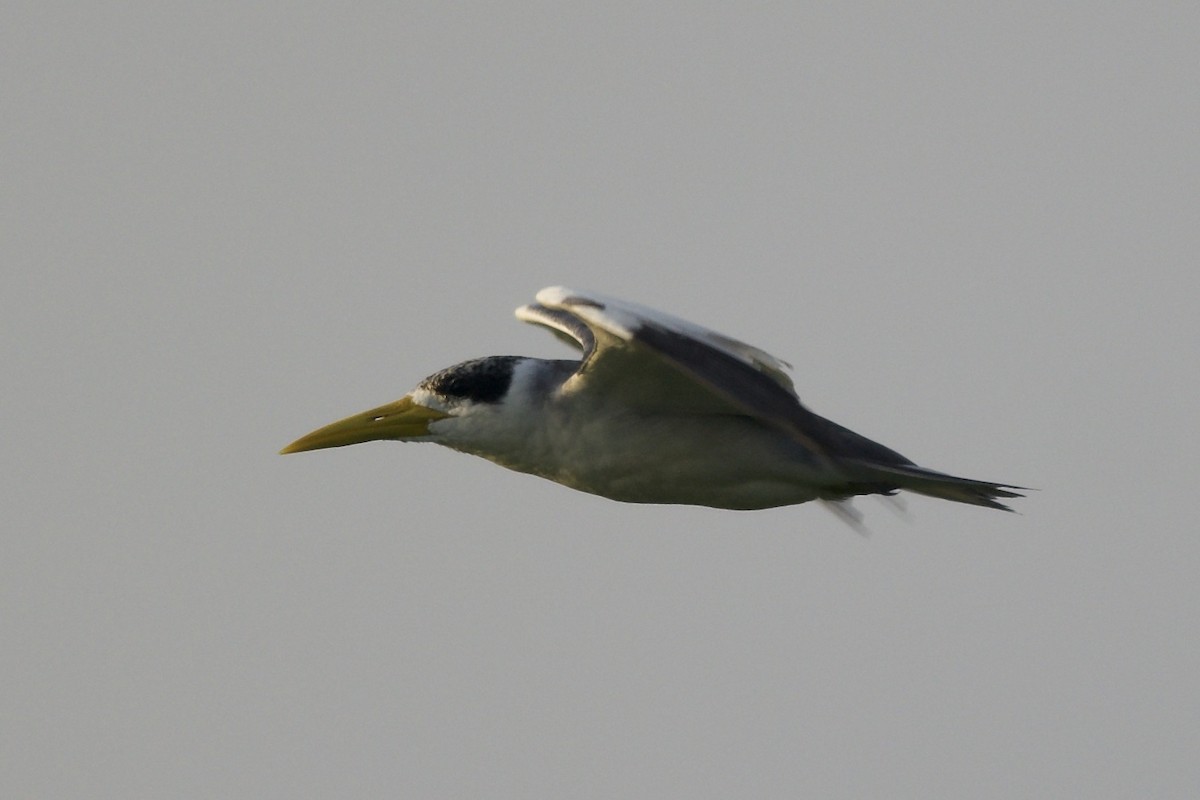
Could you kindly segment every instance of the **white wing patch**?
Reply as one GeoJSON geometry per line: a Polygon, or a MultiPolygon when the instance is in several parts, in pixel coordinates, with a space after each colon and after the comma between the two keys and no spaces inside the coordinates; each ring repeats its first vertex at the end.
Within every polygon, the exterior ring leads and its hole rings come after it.
{"type": "Polygon", "coordinates": [[[576,291],[565,287],[557,286],[543,289],[536,294],[536,301],[545,307],[564,310],[593,326],[625,341],[631,341],[640,327],[651,324],[704,343],[752,367],[771,378],[790,392],[795,393],[793,382],[787,372],[792,367],[788,363],[758,348],[672,315],[636,304],[597,293],[576,291]]]}

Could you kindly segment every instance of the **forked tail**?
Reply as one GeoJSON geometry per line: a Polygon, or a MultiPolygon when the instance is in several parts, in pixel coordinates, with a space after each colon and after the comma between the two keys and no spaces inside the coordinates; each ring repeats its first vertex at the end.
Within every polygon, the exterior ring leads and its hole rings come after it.
{"type": "Polygon", "coordinates": [[[920,467],[914,464],[883,464],[854,461],[856,476],[859,468],[873,481],[932,497],[1008,511],[1013,510],[996,499],[1024,497],[1013,489],[1028,490],[1024,487],[962,478],[920,467]]]}

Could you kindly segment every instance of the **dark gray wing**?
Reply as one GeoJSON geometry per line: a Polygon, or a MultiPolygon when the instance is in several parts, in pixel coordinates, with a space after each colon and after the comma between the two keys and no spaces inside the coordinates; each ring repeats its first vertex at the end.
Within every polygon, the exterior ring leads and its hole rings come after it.
{"type": "Polygon", "coordinates": [[[516,310],[519,319],[546,326],[573,339],[585,353],[578,370],[563,386],[563,391],[605,392],[634,407],[680,413],[738,414],[750,417],[782,431],[826,459],[855,458],[902,466],[913,463],[899,454],[805,409],[783,371],[786,364],[761,350],[696,325],[653,310],[599,295],[555,287],[538,292],[537,303],[516,310]]]}

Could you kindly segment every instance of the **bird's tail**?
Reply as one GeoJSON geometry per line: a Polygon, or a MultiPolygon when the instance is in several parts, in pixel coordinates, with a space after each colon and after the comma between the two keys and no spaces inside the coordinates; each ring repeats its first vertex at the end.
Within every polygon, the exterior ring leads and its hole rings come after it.
{"type": "Polygon", "coordinates": [[[1008,511],[1013,510],[996,499],[1023,497],[1013,489],[1028,490],[1024,487],[957,477],[911,464],[884,464],[853,461],[855,477],[863,473],[874,482],[936,498],[1008,511]]]}

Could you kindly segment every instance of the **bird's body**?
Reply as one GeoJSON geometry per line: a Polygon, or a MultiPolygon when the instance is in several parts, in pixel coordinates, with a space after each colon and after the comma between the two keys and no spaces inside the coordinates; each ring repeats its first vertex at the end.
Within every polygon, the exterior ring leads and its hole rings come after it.
{"type": "Polygon", "coordinates": [[[534,474],[579,490],[627,502],[688,504],[744,509],[794,504],[815,498],[811,483],[819,477],[819,468],[804,448],[751,419],[736,415],[708,415],[703,418],[704,438],[695,437],[697,421],[693,416],[668,415],[597,405],[590,396],[560,396],[539,403],[536,393],[523,391],[538,377],[554,374],[561,363],[530,359],[517,363],[510,403],[527,403],[538,413],[515,416],[485,409],[460,419],[456,425],[440,434],[438,422],[429,426],[439,444],[486,458],[512,470],[534,474]]]}
{"type": "Polygon", "coordinates": [[[787,365],[761,350],[664,314],[602,296],[555,287],[539,293],[536,303],[517,309],[518,318],[547,327],[584,351],[581,361],[547,360],[513,356],[496,356],[465,362],[430,376],[403,399],[317,430],[286,448],[284,453],[382,439],[430,441],[586,492],[625,502],[687,504],[732,509],[757,509],[821,500],[837,502],[859,494],[893,494],[898,488],[972,504],[1005,509],[995,498],[1018,496],[1005,485],[959,478],[923,469],[897,453],[809,411],[800,402],[786,373],[787,365]]]}

